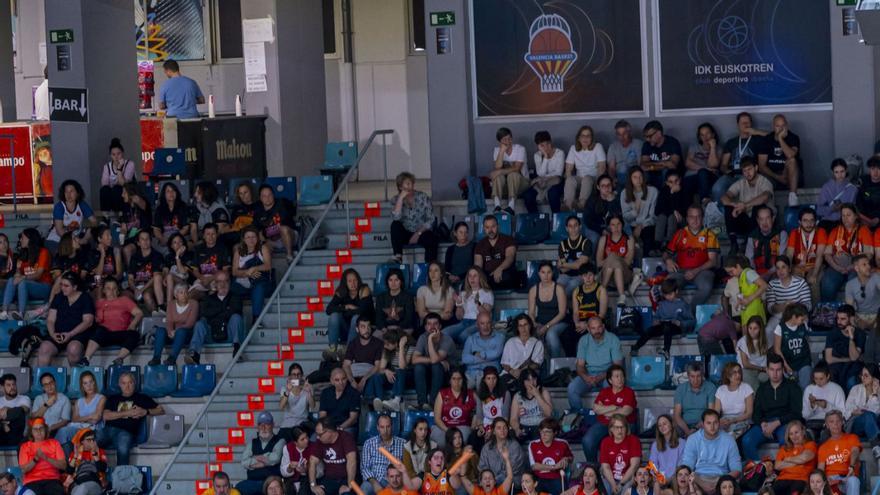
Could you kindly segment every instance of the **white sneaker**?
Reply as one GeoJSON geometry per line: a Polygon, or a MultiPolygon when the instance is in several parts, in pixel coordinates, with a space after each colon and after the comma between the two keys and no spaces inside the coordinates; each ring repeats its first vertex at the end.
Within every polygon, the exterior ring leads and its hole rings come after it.
{"type": "Polygon", "coordinates": [[[24,319],[29,321],[41,318],[45,315],[50,306],[47,305],[43,305],[39,307],[25,312],[24,319]]]}
{"type": "Polygon", "coordinates": [[[876,446],[875,445],[872,449],[872,453],[875,459],[880,459],[880,445],[876,446]]]}
{"type": "Polygon", "coordinates": [[[788,205],[791,206],[798,206],[799,202],[798,197],[796,193],[792,191],[793,192],[789,192],[788,199],[788,205]]]}
{"type": "Polygon", "coordinates": [[[642,283],[643,279],[643,275],[640,273],[634,273],[632,282],[630,284],[628,290],[630,295],[634,298],[636,292],[642,283]]]}
{"type": "Polygon", "coordinates": [[[4,321],[9,320],[9,315],[7,311],[0,311],[0,320],[4,321]]]}
{"type": "Polygon", "coordinates": [[[400,407],[401,401],[400,397],[395,397],[389,400],[383,401],[382,400],[382,404],[385,409],[392,411],[400,411],[400,407]]]}
{"type": "Polygon", "coordinates": [[[382,400],[376,397],[373,401],[373,407],[374,411],[378,412],[382,412],[384,404],[382,400]]]}

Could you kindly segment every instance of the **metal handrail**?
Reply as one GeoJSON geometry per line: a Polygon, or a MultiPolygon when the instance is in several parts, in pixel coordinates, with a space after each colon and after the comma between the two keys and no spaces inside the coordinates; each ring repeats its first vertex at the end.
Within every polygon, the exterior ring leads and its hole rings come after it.
{"type": "MultiPolygon", "coordinates": [[[[198,425],[202,418],[206,418],[208,409],[220,391],[221,387],[226,381],[233,368],[240,358],[254,334],[253,330],[258,327],[270,310],[273,302],[277,302],[279,310],[279,332],[281,332],[280,308],[281,304],[279,300],[282,288],[292,273],[294,267],[300,262],[306,249],[304,248],[299,251],[281,279],[276,285],[276,289],[265,304],[263,310],[241,344],[239,351],[235,354],[196,418],[189,428],[154,484],[151,495],[158,494],[159,486],[164,480],[176,460],[180,455],[194,432],[198,429],[198,425]]],[[[356,170],[377,136],[382,136],[384,144],[386,135],[393,134],[395,130],[387,129],[373,131],[354,163],[344,177],[341,183],[345,185],[347,196],[348,182],[356,170]]],[[[334,193],[320,215],[313,228],[301,245],[308,246],[318,232],[325,218],[338,199],[344,188],[338,187],[334,193]]],[[[386,160],[385,179],[387,183],[387,157],[386,160]]],[[[387,192],[387,184],[383,185],[387,192]]],[[[383,149],[383,153],[387,153],[387,150],[383,149]]],[[[206,442],[210,440],[206,437],[206,442]]]]}

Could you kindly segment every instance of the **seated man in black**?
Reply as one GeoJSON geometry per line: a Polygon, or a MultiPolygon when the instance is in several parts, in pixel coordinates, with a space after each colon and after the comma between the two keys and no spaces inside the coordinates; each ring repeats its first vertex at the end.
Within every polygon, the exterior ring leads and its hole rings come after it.
{"type": "Polygon", "coordinates": [[[259,203],[256,208],[254,222],[260,228],[265,239],[274,250],[284,247],[288,263],[293,262],[296,239],[295,225],[296,207],[290,201],[277,199],[271,186],[267,184],[262,184],[259,190],[259,203]]]}
{"type": "Polygon", "coordinates": [[[221,271],[231,273],[231,256],[225,245],[218,243],[219,233],[218,225],[209,222],[203,229],[203,238],[204,242],[196,247],[194,253],[194,265],[192,273],[196,279],[190,290],[190,296],[200,301],[208,291],[215,290],[214,283],[216,275],[221,271]]]}
{"type": "Polygon", "coordinates": [[[0,398],[0,446],[6,446],[19,445],[24,439],[25,428],[31,405],[29,397],[18,393],[16,376],[12,374],[5,374],[0,379],[0,386],[3,394],[0,398]]]}
{"type": "Polygon", "coordinates": [[[799,153],[800,141],[797,135],[789,130],[787,119],[783,114],[776,114],[773,119],[773,133],[766,136],[763,140],[763,147],[758,154],[758,160],[759,172],[770,179],[775,188],[788,187],[789,191],[788,206],[796,206],[798,202],[797,194],[800,175],[800,158],[799,153]]]}
{"type": "Polygon", "coordinates": [[[856,203],[862,223],[872,229],[876,228],[880,222],[880,157],[874,156],[867,161],[868,175],[863,176],[860,180],[859,187],[856,197],[856,203]]]}
{"type": "Polygon", "coordinates": [[[516,268],[516,255],[517,247],[514,238],[499,232],[497,218],[493,215],[487,215],[483,220],[483,224],[485,236],[476,245],[474,255],[474,264],[484,270],[490,286],[495,290],[516,288],[519,284],[516,268]]]}

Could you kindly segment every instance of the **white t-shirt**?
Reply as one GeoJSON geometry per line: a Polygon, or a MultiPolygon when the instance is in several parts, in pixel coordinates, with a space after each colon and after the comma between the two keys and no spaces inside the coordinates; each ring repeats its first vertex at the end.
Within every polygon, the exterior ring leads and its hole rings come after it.
{"type": "Polygon", "coordinates": [[[567,164],[574,164],[576,171],[576,175],[582,177],[587,176],[598,177],[598,162],[606,162],[606,155],[603,147],[601,143],[595,143],[593,150],[582,149],[581,151],[576,151],[576,147],[572,145],[565,160],[567,164]]]}
{"type": "Polygon", "coordinates": [[[715,396],[721,403],[721,407],[723,414],[722,418],[730,418],[742,415],[745,411],[745,399],[754,394],[752,387],[748,383],[742,382],[736,391],[731,391],[726,384],[717,388],[715,396]]]}
{"type": "Polygon", "coordinates": [[[766,368],[767,364],[767,354],[751,354],[748,349],[748,345],[745,335],[738,340],[736,345],[737,353],[737,362],[745,368],[745,365],[742,361],[740,353],[741,352],[747,355],[750,363],[754,366],[762,367],[766,368]]]}
{"type": "Polygon", "coordinates": [[[507,340],[504,346],[500,363],[514,368],[519,368],[527,359],[531,358],[533,362],[539,364],[543,362],[544,354],[544,347],[542,342],[534,337],[530,337],[524,344],[518,336],[514,336],[507,340]]]}
{"type": "Polygon", "coordinates": [[[31,401],[29,397],[25,395],[20,394],[11,400],[6,398],[5,395],[0,394],[0,408],[15,408],[24,406],[31,410],[31,401]]]}
{"type": "MultiPolygon", "coordinates": [[[[503,159],[505,166],[511,166],[517,162],[522,162],[523,165],[520,170],[521,174],[528,179],[528,173],[526,163],[526,149],[521,145],[517,144],[513,144],[509,153],[503,159]]],[[[493,153],[493,162],[497,159],[500,149],[499,147],[495,147],[493,153]]]]}
{"type": "Polygon", "coordinates": [[[806,387],[802,395],[802,415],[805,420],[824,420],[826,414],[832,410],[845,411],[845,395],[842,389],[838,384],[829,381],[825,386],[821,387],[815,384],[811,384],[806,387]],[[811,407],[809,399],[810,395],[819,400],[823,400],[827,402],[826,408],[821,407],[817,404],[816,408],[811,407]]]}
{"type": "Polygon", "coordinates": [[[533,156],[534,160],[536,173],[540,177],[559,177],[563,175],[565,167],[565,159],[564,152],[558,148],[554,148],[554,155],[550,158],[545,158],[540,151],[536,152],[533,156]]]}
{"type": "Polygon", "coordinates": [[[476,303],[476,297],[479,295],[480,304],[487,304],[491,306],[494,305],[494,297],[492,292],[482,289],[477,292],[473,293],[468,298],[462,291],[463,305],[464,310],[463,319],[477,320],[478,312],[478,307],[476,303]]]}

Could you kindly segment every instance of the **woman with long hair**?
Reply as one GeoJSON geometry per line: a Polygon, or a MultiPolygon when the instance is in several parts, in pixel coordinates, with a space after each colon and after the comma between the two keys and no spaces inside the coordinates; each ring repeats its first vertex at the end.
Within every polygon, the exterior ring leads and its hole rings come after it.
{"type": "Polygon", "coordinates": [[[847,397],[845,407],[845,416],[849,418],[847,425],[847,430],[870,442],[876,442],[880,434],[880,425],[878,425],[878,417],[880,417],[880,370],[875,363],[865,363],[859,374],[860,382],[851,388],[847,397]]]}
{"type": "Polygon", "coordinates": [[[822,470],[817,469],[810,473],[808,487],[808,488],[804,495],[832,495],[832,491],[826,475],[822,470]]]}
{"type": "MultiPolygon", "coordinates": [[[[186,343],[191,337],[199,312],[199,302],[189,298],[189,286],[182,282],[176,285],[173,292],[174,299],[168,305],[165,328],[156,328],[153,350],[153,356],[148,365],[157,365],[161,363],[161,356],[166,340],[172,340],[172,348],[165,361],[164,365],[176,366],[177,358],[186,343]]],[[[188,353],[187,360],[192,357],[188,353]]],[[[199,364],[190,362],[186,364],[199,364]]]]}
{"type": "Polygon", "coordinates": [[[622,215],[614,212],[607,220],[608,228],[599,238],[596,257],[597,265],[601,270],[601,286],[607,287],[613,279],[619,296],[619,302],[625,302],[626,290],[633,279],[632,265],[635,254],[635,245],[633,239],[626,235],[624,231],[624,221],[622,215]]]}
{"type": "Polygon", "coordinates": [[[374,306],[372,294],[370,287],[364,283],[359,273],[353,268],[347,268],[342,274],[340,281],[335,290],[333,297],[326,307],[326,313],[328,317],[328,341],[331,352],[335,353],[338,345],[351,341],[356,333],[357,316],[364,315],[372,320],[374,312],[374,306]]]}
{"type": "Polygon", "coordinates": [[[633,237],[642,247],[642,256],[656,256],[655,229],[655,208],[659,190],[647,183],[644,172],[638,166],[629,170],[627,183],[624,192],[621,196],[621,210],[625,222],[631,229],[633,237]]]}
{"type": "MultiPolygon", "coordinates": [[[[430,427],[427,419],[423,417],[419,417],[415,422],[406,443],[404,445],[404,452],[402,461],[410,478],[422,478],[424,474],[428,451],[437,448],[437,443],[430,439],[430,427]]],[[[447,450],[455,448],[454,441],[447,441],[447,450]]],[[[447,439],[452,431],[454,435],[457,429],[451,428],[447,432],[447,439]]],[[[460,432],[458,434],[460,438],[460,432]]]]}
{"type": "Polygon", "coordinates": [[[442,265],[438,261],[433,261],[428,264],[428,273],[426,285],[418,288],[416,296],[415,307],[419,321],[423,321],[426,315],[432,312],[441,316],[441,326],[448,326],[454,323],[454,312],[455,292],[451,287],[442,265]]]}
{"type": "Polygon", "coordinates": [[[88,366],[91,358],[99,348],[110,346],[121,346],[112,362],[114,366],[123,364],[124,359],[136,349],[140,341],[140,334],[139,327],[144,315],[142,311],[128,295],[122,294],[117,279],[109,278],[103,283],[102,296],[96,303],[96,323],[94,335],[89,339],[81,365],[88,366]]]}
{"type": "Polygon", "coordinates": [[[134,183],[128,183],[122,189],[122,204],[120,216],[120,234],[122,238],[122,250],[126,267],[137,246],[137,234],[142,230],[152,231],[152,205],[134,183]]]}
{"type": "Polygon", "coordinates": [[[791,420],[786,427],[785,436],[785,442],[777,452],[774,467],[778,474],[773,484],[774,491],[781,493],[804,493],[808,483],[810,473],[816,469],[818,448],[816,443],[808,438],[806,428],[800,420],[791,420]]]}
{"type": "Polygon", "coordinates": [[[50,293],[52,284],[52,277],[50,272],[51,262],[51,257],[48,249],[44,248],[42,239],[38,231],[33,228],[28,228],[19,233],[18,250],[15,275],[7,283],[4,290],[2,309],[0,313],[0,320],[7,320],[11,318],[20,320],[24,318],[25,309],[29,299],[47,299],[50,293]],[[17,298],[18,310],[10,312],[11,303],[17,298]]]}
{"type": "Polygon", "coordinates": [[[553,416],[553,406],[549,391],[541,386],[537,371],[530,369],[526,369],[520,375],[520,383],[519,390],[515,395],[512,402],[510,411],[511,427],[517,440],[523,442],[533,440],[538,437],[540,425],[544,418],[549,418],[553,416]]]}
{"type": "Polygon", "coordinates": [[[564,491],[562,495],[604,495],[608,492],[601,480],[598,468],[591,464],[586,464],[583,469],[580,476],[581,483],[572,485],[571,487],[564,491]]]}
{"type": "Polygon", "coordinates": [[[873,259],[872,235],[869,227],[861,224],[858,208],[853,203],[845,203],[840,206],[840,224],[829,231],[826,237],[826,243],[820,247],[826,266],[823,272],[820,283],[820,293],[822,301],[832,301],[836,299],[838,291],[842,288],[853,272],[852,258],[859,254],[866,254],[873,259]]]}
{"type": "Polygon", "coordinates": [[[429,451],[427,457],[423,476],[419,478],[411,479],[408,489],[422,493],[429,493],[433,495],[454,495],[457,487],[453,487],[452,481],[447,470],[458,457],[450,458],[441,448],[434,448],[429,451]]]}
{"type": "Polygon", "coordinates": [[[15,255],[11,247],[8,236],[4,233],[0,233],[0,288],[5,288],[6,283],[14,276],[16,264],[15,261],[15,255]]]}
{"type": "Polygon", "coordinates": [[[53,259],[50,273],[54,282],[46,303],[24,314],[24,319],[28,321],[44,317],[51,303],[60,291],[61,274],[69,271],[76,274],[82,278],[84,283],[83,290],[87,290],[89,285],[88,268],[88,257],[87,248],[80,245],[71,232],[65,232],[58,244],[58,249],[53,259]]]}
{"type": "Polygon", "coordinates": [[[190,228],[188,217],[188,209],[178,187],[172,182],[166,182],[161,188],[155,211],[152,228],[154,237],[163,250],[167,244],[171,235],[178,232],[185,237],[189,234],[190,228]]]}
{"type": "Polygon", "coordinates": [[[220,198],[215,184],[210,181],[202,181],[197,184],[193,192],[193,221],[190,222],[190,232],[194,246],[200,239],[200,234],[206,225],[210,223],[217,225],[217,231],[218,235],[225,235],[230,229],[230,215],[224,203],[220,198]]]}
{"type": "Polygon", "coordinates": [[[671,490],[665,489],[663,491],[663,495],[702,495],[703,492],[695,481],[695,474],[689,466],[683,465],[677,468],[675,472],[674,478],[671,482],[671,490]]]}
{"type": "Polygon", "coordinates": [[[655,427],[655,439],[650,448],[649,459],[660,473],[664,475],[666,482],[661,488],[669,488],[674,485],[676,471],[682,459],[684,452],[685,443],[684,439],[680,438],[678,430],[674,425],[672,418],[667,414],[663,414],[658,417],[655,427]]]}
{"type": "Polygon", "coordinates": [[[164,258],[163,274],[164,282],[165,296],[164,300],[170,303],[174,299],[173,295],[174,287],[179,283],[185,283],[189,284],[195,280],[194,271],[196,260],[194,251],[189,248],[186,238],[178,232],[169,235],[167,243],[167,253],[164,258]]]}
{"type": "Polygon", "coordinates": [[[60,292],[52,301],[46,322],[49,338],[41,343],[38,354],[37,366],[49,366],[53,357],[59,353],[66,351],[69,367],[77,366],[81,361],[86,345],[93,334],[93,326],[95,319],[95,307],[94,302],[88,293],[82,291],[82,279],[74,272],[65,272],[61,277],[60,292]]]}
{"type": "Polygon", "coordinates": [[[493,420],[492,427],[492,433],[480,453],[479,468],[481,472],[487,469],[492,471],[496,479],[502,479],[506,474],[506,461],[502,453],[506,451],[509,456],[509,461],[513,468],[514,483],[518,484],[520,476],[526,464],[526,457],[520,444],[510,434],[509,422],[504,417],[498,417],[493,420]]]}
{"type": "Polygon", "coordinates": [[[713,408],[721,415],[720,423],[723,430],[729,432],[736,438],[742,435],[751,425],[751,419],[754,405],[755,393],[752,387],[743,381],[743,369],[737,362],[728,362],[724,367],[722,373],[722,384],[716,390],[713,408]]]}
{"type": "Polygon", "coordinates": [[[85,193],[82,187],[76,180],[68,179],[63,182],[59,188],[58,195],[59,199],[53,209],[53,225],[46,239],[46,245],[51,249],[55,247],[65,232],[72,232],[75,240],[81,244],[86,245],[91,241],[91,233],[88,229],[97,225],[97,219],[92,209],[85,200],[85,193]]]}
{"type": "Polygon", "coordinates": [[[483,375],[477,387],[477,397],[480,403],[480,407],[477,412],[482,424],[482,428],[476,428],[475,433],[481,439],[487,436],[490,431],[492,423],[496,417],[507,417],[512,414],[510,393],[508,392],[504,382],[500,379],[498,370],[493,366],[488,366],[483,371],[483,375]]]}
{"type": "Polygon", "coordinates": [[[109,146],[109,160],[102,168],[100,195],[100,210],[119,213],[123,206],[122,192],[125,185],[135,182],[135,163],[125,157],[124,149],[119,138],[113,137],[109,146]]]}
{"type": "Polygon", "coordinates": [[[446,248],[444,259],[444,266],[449,282],[457,288],[460,286],[468,270],[473,264],[474,256],[475,242],[470,238],[469,231],[469,227],[467,223],[459,221],[453,226],[453,244],[446,248]]]}
{"type": "Polygon", "coordinates": [[[315,408],[316,404],[314,391],[306,378],[303,368],[299,363],[294,362],[289,365],[287,379],[280,398],[279,407],[282,411],[283,415],[278,434],[288,442],[297,440],[295,432],[297,428],[308,433],[314,432],[314,426],[309,417],[309,411],[315,408]]]}
{"type": "Polygon", "coordinates": [[[308,480],[308,468],[309,458],[307,450],[310,444],[308,431],[298,427],[292,427],[290,434],[291,439],[283,449],[280,467],[281,476],[285,479],[285,483],[293,490],[289,493],[299,493],[300,485],[303,480],[308,480]]]}
{"type": "MultiPolygon", "coordinates": [[[[446,463],[444,468],[448,468],[466,452],[475,453],[473,447],[465,444],[465,441],[461,431],[457,427],[452,427],[447,430],[444,436],[445,445],[442,449],[446,463]]],[[[479,471],[478,465],[479,455],[472,455],[465,463],[465,467],[464,472],[459,472],[460,476],[465,476],[473,483],[477,483],[479,471]]],[[[428,452],[424,469],[424,473],[430,468],[431,460],[431,451],[441,449],[433,448],[428,452]]]]}
{"type": "Polygon", "coordinates": [[[536,337],[544,340],[549,351],[551,358],[564,356],[564,352],[561,340],[562,335],[568,326],[566,321],[567,313],[567,300],[564,286],[556,283],[553,277],[554,273],[552,264],[547,261],[542,261],[539,266],[538,272],[539,282],[528,290],[528,314],[536,323],[536,337]]]}
{"type": "MultiPolygon", "coordinates": [[[[539,491],[538,482],[537,478],[534,472],[527,470],[522,473],[521,478],[520,486],[522,490],[518,495],[551,495],[549,492],[539,491]]],[[[559,495],[558,493],[552,495],[559,495]]]]}
{"type": "Polygon", "coordinates": [[[737,354],[737,361],[743,369],[743,381],[751,386],[755,391],[761,382],[767,381],[767,355],[771,350],[762,317],[755,315],[747,321],[743,335],[737,342],[736,346],[737,354]]]}
{"type": "Polygon", "coordinates": [[[55,437],[65,450],[66,454],[70,455],[71,447],[70,443],[74,436],[83,428],[95,429],[102,423],[103,413],[106,397],[99,393],[95,376],[91,371],[84,371],[79,378],[80,398],[72,403],[71,422],[57,431],[55,437]]]}
{"type": "Polygon", "coordinates": [[[241,231],[241,241],[234,251],[232,266],[232,274],[235,280],[231,290],[243,296],[249,295],[252,302],[252,310],[253,320],[256,321],[263,309],[265,299],[271,290],[272,285],[271,274],[272,267],[271,262],[271,251],[269,245],[261,241],[258,228],[249,225],[241,231]]]}
{"type": "Polygon", "coordinates": [[[456,317],[460,322],[444,328],[443,332],[462,346],[468,337],[477,331],[476,322],[477,317],[480,312],[492,313],[494,302],[494,294],[482,269],[473,265],[467,272],[461,291],[455,297],[456,317]]]}
{"type": "Polygon", "coordinates": [[[467,442],[473,429],[479,427],[479,422],[476,416],[477,401],[473,390],[468,390],[466,377],[462,369],[452,369],[450,373],[447,387],[440,390],[436,397],[433,409],[434,413],[434,426],[432,430],[432,439],[439,445],[443,446],[445,441],[445,431],[453,426],[458,428],[467,442]]]}
{"type": "Polygon", "coordinates": [[[90,284],[93,288],[92,294],[94,298],[99,298],[102,292],[104,281],[108,279],[122,280],[124,274],[123,267],[123,257],[120,248],[113,246],[112,232],[109,227],[103,225],[94,229],[94,237],[96,240],[96,249],[89,251],[87,267],[91,279],[90,284]]]}
{"type": "MultiPolygon", "coordinates": [[[[405,288],[406,279],[401,269],[397,268],[391,268],[385,278],[387,290],[377,295],[376,300],[376,329],[385,330],[396,328],[412,336],[415,316],[414,298],[405,288]]],[[[353,341],[357,332],[349,332],[349,342],[353,341]]]]}
{"type": "Polygon", "coordinates": [[[712,187],[719,176],[722,151],[722,146],[719,146],[717,132],[711,123],[705,122],[698,126],[696,136],[697,142],[689,148],[685,163],[686,170],[684,180],[685,189],[691,194],[698,194],[703,207],[712,199],[712,187]]]}
{"type": "Polygon", "coordinates": [[[742,493],[736,478],[728,474],[720,477],[717,482],[715,490],[715,495],[741,495],[742,493]]]}

